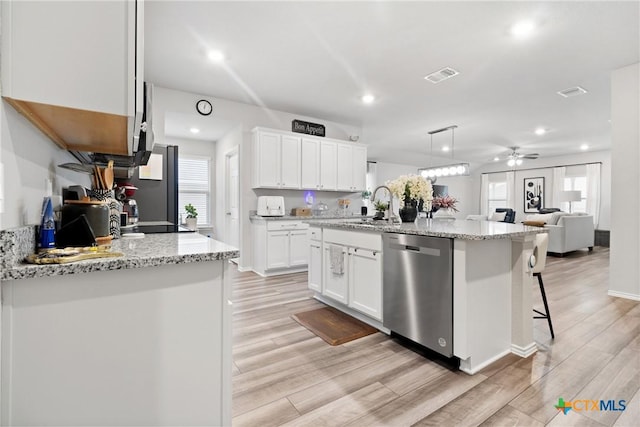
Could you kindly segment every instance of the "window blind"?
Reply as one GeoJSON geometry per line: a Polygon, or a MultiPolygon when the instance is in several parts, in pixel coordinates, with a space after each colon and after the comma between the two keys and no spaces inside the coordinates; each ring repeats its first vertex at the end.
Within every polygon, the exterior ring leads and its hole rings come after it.
{"type": "Polygon", "coordinates": [[[180,156],[178,160],[178,199],[180,216],[183,222],[187,215],[184,205],[191,204],[195,207],[198,214],[198,225],[210,225],[210,158],[204,157],[180,156]]]}

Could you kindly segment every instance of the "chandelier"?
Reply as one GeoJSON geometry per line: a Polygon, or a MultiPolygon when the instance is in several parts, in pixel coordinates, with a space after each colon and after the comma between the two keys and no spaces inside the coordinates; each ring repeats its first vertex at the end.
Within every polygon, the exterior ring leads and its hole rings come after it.
{"type": "MultiPolygon", "coordinates": [[[[455,163],[457,164],[452,164],[434,167],[424,168],[419,168],[418,173],[426,179],[431,181],[432,184],[436,182],[438,177],[445,176],[464,176],[469,175],[470,172],[469,163],[455,163]]],[[[430,164],[433,157],[433,135],[445,131],[451,130],[451,157],[453,160],[454,150],[454,130],[459,126],[455,125],[450,126],[427,132],[430,136],[430,164]]]]}

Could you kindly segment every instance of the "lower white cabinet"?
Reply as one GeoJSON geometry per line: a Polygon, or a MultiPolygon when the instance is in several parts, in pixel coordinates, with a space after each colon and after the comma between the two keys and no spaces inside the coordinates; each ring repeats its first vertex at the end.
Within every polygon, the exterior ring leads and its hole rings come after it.
{"type": "Polygon", "coordinates": [[[308,274],[308,288],[320,293],[322,290],[322,232],[321,228],[311,226],[309,229],[309,248],[308,255],[309,253],[308,274]]]}
{"type": "Polygon", "coordinates": [[[253,257],[253,270],[257,273],[264,276],[283,274],[293,272],[306,271],[309,260],[309,249],[308,224],[294,220],[276,220],[252,219],[253,257]]]}
{"type": "Polygon", "coordinates": [[[348,282],[349,278],[348,247],[329,244],[324,244],[324,252],[323,285],[322,294],[344,304],[348,304],[348,282]],[[342,273],[337,273],[332,269],[331,260],[331,246],[337,246],[341,249],[343,266],[342,273]]]}
{"type": "Polygon", "coordinates": [[[382,316],[382,255],[381,251],[357,248],[351,248],[349,255],[349,307],[353,308],[376,319],[381,320],[382,316]]]}
{"type": "Polygon", "coordinates": [[[325,296],[343,304],[376,320],[382,321],[382,243],[380,234],[345,231],[333,229],[323,229],[322,246],[311,240],[310,249],[310,265],[309,288],[321,293],[325,296]],[[338,248],[341,253],[343,264],[342,274],[337,273],[331,263],[331,246],[338,248]],[[312,270],[321,262],[320,270],[322,286],[318,286],[317,280],[319,275],[312,270]],[[322,256],[317,256],[320,251],[322,256]]]}

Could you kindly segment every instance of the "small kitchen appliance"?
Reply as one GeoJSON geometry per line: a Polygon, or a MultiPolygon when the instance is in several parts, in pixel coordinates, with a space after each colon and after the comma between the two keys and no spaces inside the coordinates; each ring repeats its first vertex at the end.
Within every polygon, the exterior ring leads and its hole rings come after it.
{"type": "Polygon", "coordinates": [[[259,196],[258,199],[257,215],[262,216],[285,216],[285,211],[284,198],[281,196],[259,196]]]}
{"type": "Polygon", "coordinates": [[[136,200],[132,198],[135,193],[136,187],[128,183],[119,184],[116,190],[116,198],[123,203],[123,213],[127,213],[127,225],[134,225],[138,222],[139,216],[139,212],[136,200]]]}

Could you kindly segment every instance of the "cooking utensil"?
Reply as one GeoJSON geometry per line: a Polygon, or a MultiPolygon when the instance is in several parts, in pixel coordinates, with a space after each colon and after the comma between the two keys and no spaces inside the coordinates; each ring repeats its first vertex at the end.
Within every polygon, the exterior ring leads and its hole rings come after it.
{"type": "Polygon", "coordinates": [[[104,176],[104,179],[105,189],[110,190],[113,188],[114,177],[113,166],[113,161],[109,161],[107,168],[105,168],[103,172],[104,176]]]}
{"type": "Polygon", "coordinates": [[[102,173],[100,168],[96,165],[95,166],[95,172],[96,180],[98,185],[97,186],[98,189],[105,189],[105,184],[104,182],[102,173]]]}

